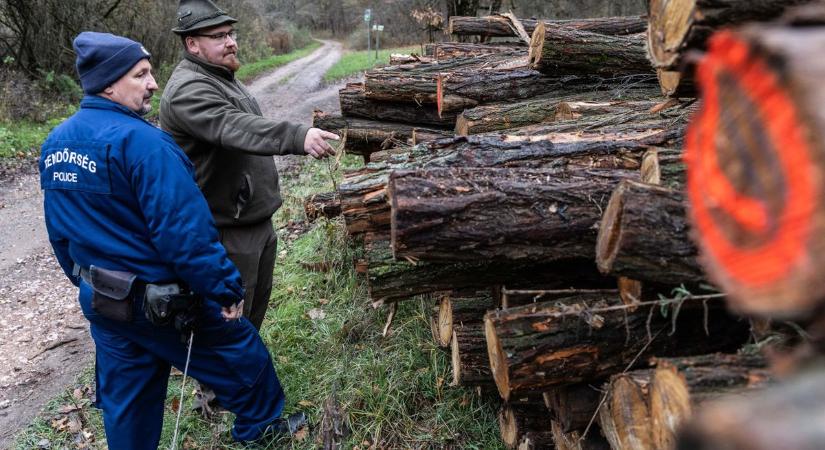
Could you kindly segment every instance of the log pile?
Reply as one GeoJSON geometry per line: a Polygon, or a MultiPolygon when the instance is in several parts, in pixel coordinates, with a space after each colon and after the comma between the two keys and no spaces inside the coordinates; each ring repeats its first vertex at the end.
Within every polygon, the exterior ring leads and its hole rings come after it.
{"type": "MultiPolygon", "coordinates": [[[[752,322],[730,314],[722,294],[710,282],[729,287],[717,274],[707,274],[691,237],[698,232],[686,206],[692,178],[681,158],[690,116],[707,114],[705,105],[662,98],[647,52],[639,18],[605,21],[520,21],[509,15],[480,18],[453,17],[450,26],[457,35],[522,36],[520,29],[532,32],[532,44],[439,44],[428,47],[426,56],[396,59],[399,64],[367,71],[362,83],[348,85],[340,91],[341,115],[316,114],[316,125],[347,135],[346,150],[367,157],[363,167],[345,172],[335,192],[318,194],[306,201],[309,219],[340,217],[350,235],[364,242],[364,257],[358,264],[374,307],[434,293],[439,302],[431,322],[433,340],[449,352],[454,376],[450,384],[498,394],[502,402],[499,417],[502,438],[507,448],[620,449],[673,449],[682,426],[711,398],[761,387],[769,377],[765,360],[738,354],[752,334],[752,322]]],[[[759,159],[756,172],[734,171],[736,175],[759,177],[769,187],[780,183],[766,167],[782,158],[759,159]]],[[[747,226],[755,215],[724,221],[726,227],[747,226]]],[[[779,201],[769,196],[766,207],[778,212],[779,201]]],[[[732,118],[725,125],[748,127],[732,118]]],[[[742,136],[732,133],[724,144],[742,136]]],[[[748,109],[742,104],[730,114],[748,109]]]]}

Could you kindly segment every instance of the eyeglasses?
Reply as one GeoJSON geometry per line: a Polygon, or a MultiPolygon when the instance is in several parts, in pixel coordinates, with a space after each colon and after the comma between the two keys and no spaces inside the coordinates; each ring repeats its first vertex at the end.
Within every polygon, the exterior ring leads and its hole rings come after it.
{"type": "Polygon", "coordinates": [[[237,40],[237,31],[233,29],[227,32],[222,32],[211,34],[195,34],[195,36],[207,37],[214,40],[219,41],[225,41],[227,37],[231,38],[233,40],[237,40]]]}

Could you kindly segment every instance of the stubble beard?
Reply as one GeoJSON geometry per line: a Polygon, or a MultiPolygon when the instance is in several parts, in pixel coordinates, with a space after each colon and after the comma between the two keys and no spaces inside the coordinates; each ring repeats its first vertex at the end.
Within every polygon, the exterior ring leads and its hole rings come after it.
{"type": "Polygon", "coordinates": [[[241,65],[236,55],[237,54],[229,54],[224,58],[225,62],[225,67],[230,70],[234,73],[239,69],[241,65]]]}

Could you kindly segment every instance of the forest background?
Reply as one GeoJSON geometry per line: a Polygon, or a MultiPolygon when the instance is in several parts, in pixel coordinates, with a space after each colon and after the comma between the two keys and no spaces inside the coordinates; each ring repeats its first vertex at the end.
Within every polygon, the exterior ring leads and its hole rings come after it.
{"type": "MultiPolygon", "coordinates": [[[[177,2],[171,0],[0,0],[0,95],[4,100],[0,108],[0,121],[24,120],[41,122],[61,113],[58,109],[76,102],[82,94],[76,79],[71,41],[79,32],[87,30],[103,31],[124,35],[143,43],[152,54],[157,78],[162,86],[180,56],[181,42],[170,30],[174,24],[177,2]]],[[[217,0],[217,4],[238,19],[240,55],[243,63],[253,62],[274,54],[287,53],[307,45],[316,37],[343,40],[351,51],[367,47],[367,25],[364,21],[364,12],[368,7],[372,12],[371,22],[385,25],[381,45],[388,47],[449,39],[443,31],[450,15],[481,15],[498,11],[511,11],[521,17],[563,18],[608,16],[644,13],[646,1],[642,0],[329,0],[217,0]]]]}

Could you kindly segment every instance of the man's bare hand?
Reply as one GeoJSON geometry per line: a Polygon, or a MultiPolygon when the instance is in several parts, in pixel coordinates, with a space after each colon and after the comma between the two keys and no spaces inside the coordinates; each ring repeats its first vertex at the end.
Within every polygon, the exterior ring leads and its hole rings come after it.
{"type": "Polygon", "coordinates": [[[306,136],[304,144],[304,149],[306,153],[317,159],[320,159],[335,155],[335,151],[325,140],[340,140],[340,136],[317,128],[310,128],[306,136]]]}
{"type": "Polygon", "coordinates": [[[241,301],[228,307],[222,307],[221,312],[223,318],[227,321],[232,321],[240,319],[243,315],[243,310],[244,302],[242,299],[241,301]]]}

